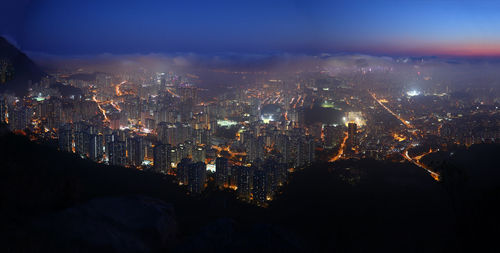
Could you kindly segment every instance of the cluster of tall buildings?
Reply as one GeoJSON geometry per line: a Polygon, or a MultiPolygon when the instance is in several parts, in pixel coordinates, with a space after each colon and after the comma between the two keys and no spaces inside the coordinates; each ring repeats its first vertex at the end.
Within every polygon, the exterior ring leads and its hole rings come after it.
{"type": "Polygon", "coordinates": [[[216,168],[215,179],[216,185],[220,188],[227,188],[236,189],[239,198],[253,201],[259,204],[263,204],[267,201],[272,200],[280,187],[285,184],[287,180],[288,168],[285,164],[277,162],[276,160],[270,159],[263,161],[259,160],[250,165],[230,165],[227,158],[221,157],[216,158],[216,168]]]}
{"type": "Polygon", "coordinates": [[[193,194],[202,194],[210,177],[214,177],[217,187],[235,190],[239,198],[261,204],[274,198],[282,185],[287,183],[287,173],[311,165],[321,156],[327,161],[346,158],[366,158],[385,159],[395,153],[400,153],[426,140],[426,136],[438,136],[440,142],[451,142],[468,144],[483,142],[497,142],[499,138],[498,117],[491,117],[499,109],[476,105],[474,101],[453,103],[448,96],[433,96],[436,106],[431,107],[419,102],[420,96],[404,97],[398,100],[388,96],[378,101],[365,90],[353,86],[337,78],[311,79],[291,78],[287,81],[271,80],[244,87],[229,89],[214,95],[200,94],[204,91],[191,85],[188,79],[172,73],[149,73],[145,71],[115,75],[97,73],[94,80],[62,79],[58,76],[47,78],[32,87],[28,96],[21,98],[3,95],[0,99],[0,122],[8,123],[11,130],[26,130],[39,140],[56,140],[59,150],[74,153],[97,162],[146,170],[172,175],[193,194]],[[80,88],[83,94],[76,96],[63,96],[49,87],[56,81],[80,88]],[[319,108],[323,113],[320,117],[314,108],[319,108]],[[382,105],[394,110],[389,112],[382,105]],[[446,114],[445,110],[457,110],[446,114]]]}
{"type": "MultiPolygon", "coordinates": [[[[4,97],[0,100],[0,110],[2,121],[7,122],[12,130],[22,130],[27,129],[41,141],[55,138],[59,150],[73,153],[96,162],[119,166],[124,166],[173,175],[179,183],[186,186],[189,192],[199,194],[205,189],[210,168],[214,168],[217,187],[236,190],[239,198],[262,204],[274,197],[279,187],[286,183],[288,171],[307,166],[314,162],[318,140],[298,126],[304,124],[303,115],[298,116],[298,112],[303,111],[292,104],[267,106],[273,110],[265,111],[264,107],[271,102],[257,93],[238,91],[232,94],[219,93],[219,100],[205,101],[199,95],[199,89],[190,85],[173,74],[154,74],[150,80],[137,84],[133,76],[129,76],[129,82],[116,82],[111,75],[97,73],[95,82],[69,79],[68,84],[84,90],[84,94],[80,96],[63,97],[48,88],[52,82],[61,81],[57,78],[44,79],[43,84],[36,86],[28,96],[23,99],[4,97]],[[261,120],[264,113],[272,115],[269,121],[261,120]],[[284,113],[289,113],[291,119],[286,119],[284,113]]],[[[286,95],[286,101],[291,100],[291,95],[286,95]]]]}

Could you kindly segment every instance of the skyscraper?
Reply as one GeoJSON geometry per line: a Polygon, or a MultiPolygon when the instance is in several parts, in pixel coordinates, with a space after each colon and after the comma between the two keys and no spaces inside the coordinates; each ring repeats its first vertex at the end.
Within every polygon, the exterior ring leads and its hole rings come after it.
{"type": "Polygon", "coordinates": [[[94,161],[99,161],[102,159],[104,150],[103,149],[104,142],[104,138],[102,134],[95,134],[90,136],[90,142],[89,157],[94,161]]]}
{"type": "Polygon", "coordinates": [[[112,165],[124,166],[126,163],[126,143],[122,141],[115,140],[108,144],[108,145],[107,149],[109,157],[109,163],[112,165]]]}
{"type": "Polygon", "coordinates": [[[74,124],[74,140],[76,153],[85,156],[89,155],[90,145],[90,126],[84,122],[78,122],[74,124]]]}
{"type": "Polygon", "coordinates": [[[216,173],[215,171],[216,177],[216,183],[219,188],[228,187],[229,185],[229,177],[230,173],[227,159],[223,157],[217,157],[215,162],[216,166],[216,173]]]}
{"type": "Polygon", "coordinates": [[[206,174],[206,164],[202,162],[195,162],[197,163],[192,163],[188,168],[188,190],[192,193],[196,194],[200,194],[205,188],[206,174]]]}
{"type": "Polygon", "coordinates": [[[195,147],[193,151],[193,161],[196,162],[203,162],[204,164],[206,157],[206,151],[204,146],[201,146],[199,145],[195,147]]]}
{"type": "Polygon", "coordinates": [[[357,130],[357,124],[353,122],[349,122],[348,125],[348,142],[349,148],[351,148],[357,145],[357,140],[356,136],[357,130]]]}
{"type": "Polygon", "coordinates": [[[157,172],[168,173],[169,175],[172,171],[171,170],[171,146],[167,144],[157,144],[154,148],[154,170],[157,172]]]}
{"type": "Polygon", "coordinates": [[[188,183],[189,167],[192,163],[191,159],[187,158],[183,158],[179,163],[177,166],[177,178],[180,184],[185,185],[189,184],[188,183]]]}
{"type": "Polygon", "coordinates": [[[252,190],[253,200],[254,200],[258,203],[262,204],[266,201],[267,191],[267,182],[268,176],[267,178],[266,170],[261,167],[262,168],[255,169],[253,172],[253,179],[252,190]]]}
{"type": "Polygon", "coordinates": [[[140,166],[142,163],[144,159],[144,154],[142,137],[138,136],[135,136],[127,138],[127,151],[128,155],[127,159],[128,164],[132,165],[133,166],[140,166]]]}
{"type": "Polygon", "coordinates": [[[252,167],[242,166],[238,166],[237,188],[238,196],[243,199],[249,199],[253,186],[253,169],[252,167]]]}
{"type": "Polygon", "coordinates": [[[9,124],[12,130],[23,130],[29,126],[33,113],[31,109],[31,108],[25,106],[21,106],[15,108],[9,112],[9,124]]]}
{"type": "Polygon", "coordinates": [[[58,131],[59,137],[58,144],[59,142],[59,150],[67,152],[72,152],[73,141],[72,128],[70,124],[66,124],[62,126],[61,126],[58,131]]]}

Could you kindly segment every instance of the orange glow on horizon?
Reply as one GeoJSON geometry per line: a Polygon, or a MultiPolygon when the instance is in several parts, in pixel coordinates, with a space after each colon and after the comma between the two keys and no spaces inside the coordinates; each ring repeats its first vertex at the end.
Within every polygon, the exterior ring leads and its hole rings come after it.
{"type": "Polygon", "coordinates": [[[377,46],[371,47],[371,52],[386,53],[395,53],[403,55],[441,56],[472,57],[500,57],[500,40],[494,41],[465,40],[450,42],[432,42],[409,38],[386,44],[381,44],[377,46]],[[407,46],[412,45],[414,46],[407,46]]]}

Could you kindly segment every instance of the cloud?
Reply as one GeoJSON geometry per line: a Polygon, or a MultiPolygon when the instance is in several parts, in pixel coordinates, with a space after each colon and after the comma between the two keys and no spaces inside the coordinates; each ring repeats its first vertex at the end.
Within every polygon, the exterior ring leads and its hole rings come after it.
{"type": "MultiPolygon", "coordinates": [[[[49,72],[62,69],[71,70],[80,69],[86,72],[122,73],[140,70],[146,70],[154,72],[177,72],[181,73],[194,72],[218,72],[222,71],[227,73],[234,72],[260,72],[290,74],[301,72],[322,72],[332,75],[338,75],[360,71],[389,71],[396,70],[400,73],[405,73],[409,76],[414,76],[417,70],[425,74],[458,73],[469,70],[467,68],[483,66],[485,70],[487,66],[498,67],[498,61],[480,62],[464,59],[436,58],[431,57],[423,58],[397,58],[359,54],[320,54],[316,55],[281,53],[259,54],[230,53],[207,54],[183,53],[162,54],[158,53],[142,54],[110,54],[71,56],[57,56],[44,54],[28,53],[35,61],[49,72]],[[418,65],[418,70],[414,67],[418,65]]],[[[213,80],[218,79],[214,75],[213,80]]]]}
{"type": "Polygon", "coordinates": [[[335,74],[357,70],[361,68],[391,67],[396,63],[393,58],[355,54],[324,54],[316,55],[281,53],[257,54],[245,54],[228,52],[215,54],[179,53],[167,54],[154,53],[146,54],[127,54],[117,55],[108,53],[97,55],[63,56],[58,56],[28,52],[37,63],[50,69],[82,69],[89,72],[120,72],[144,69],[157,72],[174,71],[190,71],[197,70],[204,71],[211,70],[280,72],[325,71],[335,74]]]}

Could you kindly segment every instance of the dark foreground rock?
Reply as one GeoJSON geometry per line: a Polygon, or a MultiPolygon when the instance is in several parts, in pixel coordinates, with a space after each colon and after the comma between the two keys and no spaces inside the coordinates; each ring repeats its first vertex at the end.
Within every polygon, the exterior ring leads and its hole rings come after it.
{"type": "Polygon", "coordinates": [[[175,252],[306,252],[302,241],[293,233],[278,226],[271,224],[254,224],[250,226],[243,226],[232,219],[226,218],[221,218],[201,228],[199,232],[188,238],[176,248],[175,252]]]}
{"type": "Polygon", "coordinates": [[[81,249],[114,252],[147,252],[163,250],[171,247],[176,239],[177,227],[173,207],[169,204],[159,200],[143,196],[133,196],[129,197],[118,197],[98,198],[43,218],[37,224],[40,231],[47,233],[49,237],[59,241],[59,245],[63,250],[81,249]]]}

